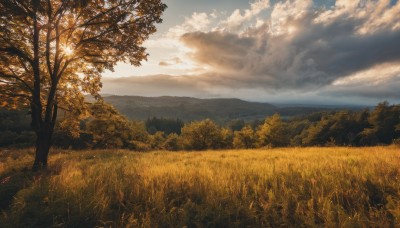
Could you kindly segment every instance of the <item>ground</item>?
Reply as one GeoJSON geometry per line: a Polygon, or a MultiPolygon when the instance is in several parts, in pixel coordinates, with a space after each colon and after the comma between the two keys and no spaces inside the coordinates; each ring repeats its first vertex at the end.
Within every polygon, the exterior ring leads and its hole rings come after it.
{"type": "Polygon", "coordinates": [[[161,152],[140,153],[119,150],[97,151],[69,151],[53,150],[50,159],[50,166],[48,170],[33,174],[29,167],[32,160],[32,150],[0,151],[0,225],[7,227],[57,226],[62,227],[185,227],[311,227],[400,227],[400,148],[393,147],[352,148],[296,148],[249,150],[237,150],[194,152],[161,152]]]}

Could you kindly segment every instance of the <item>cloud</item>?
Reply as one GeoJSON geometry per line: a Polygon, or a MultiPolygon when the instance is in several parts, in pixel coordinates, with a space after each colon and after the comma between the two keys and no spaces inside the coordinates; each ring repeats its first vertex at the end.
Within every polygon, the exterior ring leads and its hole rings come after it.
{"type": "Polygon", "coordinates": [[[182,36],[181,39],[185,44],[193,49],[193,51],[187,55],[199,63],[209,65],[218,69],[238,70],[244,68],[243,58],[248,52],[249,48],[252,48],[254,40],[255,39],[239,37],[235,34],[220,32],[210,32],[208,33],[199,32],[189,33],[182,36]]]}
{"type": "Polygon", "coordinates": [[[162,62],[159,62],[159,66],[170,66],[170,64],[164,61],[160,61],[162,62]]]}
{"type": "Polygon", "coordinates": [[[195,12],[190,16],[192,17],[186,17],[184,23],[180,25],[177,25],[169,29],[168,33],[166,35],[167,37],[172,38],[176,38],[188,32],[197,31],[201,31],[208,30],[209,27],[212,22],[212,20],[216,20],[217,16],[212,14],[210,15],[204,12],[195,12]]]}
{"type": "Polygon", "coordinates": [[[252,19],[263,11],[269,8],[270,4],[269,0],[258,0],[255,2],[250,4],[250,9],[246,9],[243,13],[240,9],[236,9],[227,19],[221,22],[223,28],[229,31],[236,30],[240,29],[244,24],[252,19]]]}
{"type": "Polygon", "coordinates": [[[342,8],[346,10],[354,10],[360,3],[360,1],[358,0],[350,0],[352,1],[346,0],[337,0],[335,4],[336,7],[338,8],[342,8]]]}
{"type": "Polygon", "coordinates": [[[321,20],[321,17],[328,15],[324,9],[313,9],[311,1],[297,1],[280,2],[274,6],[270,19],[265,21],[262,26],[254,27],[249,27],[245,33],[233,33],[224,31],[202,32],[193,32],[184,34],[180,40],[192,50],[187,55],[198,63],[210,66],[214,71],[230,75],[233,79],[241,82],[245,79],[247,83],[240,83],[250,88],[256,84],[262,84],[265,89],[289,89],[306,90],[312,88],[319,88],[329,85],[340,79],[383,63],[398,64],[400,60],[400,29],[397,25],[400,18],[400,14],[395,14],[400,4],[391,5],[389,1],[379,1],[363,6],[359,4],[346,4],[339,2],[335,8],[329,13],[329,20],[321,20]],[[387,11],[391,15],[391,19],[385,18],[387,24],[379,29],[372,30],[367,33],[360,32],[363,27],[368,27],[374,20],[370,16],[379,5],[381,13],[375,14],[376,20],[383,14],[387,11]],[[343,9],[352,9],[353,11],[343,11],[343,9]],[[340,15],[334,12],[340,10],[340,15]]]}
{"type": "Polygon", "coordinates": [[[159,62],[159,66],[165,66],[163,67],[173,66],[179,64],[183,63],[182,62],[182,60],[180,58],[176,57],[174,57],[174,58],[166,60],[161,61],[159,62]]]}
{"type": "Polygon", "coordinates": [[[399,100],[400,72],[400,5],[399,1],[382,0],[370,1],[356,0],[352,1],[338,0],[332,5],[318,6],[311,0],[299,0],[277,1],[259,0],[250,4],[248,9],[238,9],[229,14],[224,14],[215,10],[211,13],[195,12],[181,24],[173,27],[160,38],[147,42],[151,48],[162,47],[167,54],[161,58],[157,62],[163,73],[168,69],[174,69],[174,76],[160,75],[145,77],[133,77],[117,79],[105,79],[104,92],[112,93],[113,89],[120,94],[134,94],[148,96],[166,95],[208,97],[236,97],[259,101],[278,100],[313,100],[338,102],[345,97],[347,101],[364,99],[374,102],[384,99],[399,100]]]}
{"type": "MultiPolygon", "coordinates": [[[[231,27],[233,18],[240,20],[240,26],[233,26],[236,27],[235,32],[243,32],[242,26],[247,22],[251,22],[262,12],[269,8],[269,0],[257,0],[250,4],[248,9],[243,10],[243,15],[241,10],[236,9],[232,15],[226,18],[226,14],[227,13],[215,10],[209,13],[203,12],[193,12],[190,16],[186,17],[183,23],[172,27],[164,34],[155,38],[146,41],[145,46],[154,53],[160,56],[160,53],[164,53],[166,57],[160,58],[154,55],[151,55],[152,58],[157,58],[156,63],[157,61],[159,67],[173,69],[179,71],[183,74],[187,74],[204,73],[208,68],[200,61],[196,62],[196,60],[191,58],[191,48],[185,45],[181,42],[183,34],[189,33],[218,31],[220,32],[225,31],[228,25],[231,27]],[[180,58],[180,62],[175,62],[170,59],[180,58]],[[235,12],[237,12],[240,17],[235,17],[235,12]]],[[[174,75],[178,75],[175,72],[174,75]]]]}
{"type": "Polygon", "coordinates": [[[388,99],[395,100],[399,100],[400,96],[400,90],[398,89],[400,86],[400,65],[390,64],[382,64],[374,67],[370,69],[362,71],[350,76],[336,81],[330,86],[321,91],[321,94],[325,95],[341,97],[355,97],[372,99],[383,100],[388,99]]]}

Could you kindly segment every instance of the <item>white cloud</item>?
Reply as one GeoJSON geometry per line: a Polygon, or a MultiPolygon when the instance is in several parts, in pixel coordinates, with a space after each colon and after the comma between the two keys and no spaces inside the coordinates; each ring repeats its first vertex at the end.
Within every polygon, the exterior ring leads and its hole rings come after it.
{"type": "Polygon", "coordinates": [[[263,11],[269,8],[270,6],[269,0],[259,0],[255,2],[250,4],[250,9],[246,9],[243,13],[240,9],[236,9],[227,19],[221,22],[221,27],[229,31],[236,31],[240,29],[244,24],[244,23],[254,19],[254,17],[258,15],[263,11]]]}
{"type": "Polygon", "coordinates": [[[336,7],[340,9],[344,9],[350,11],[350,10],[354,10],[358,6],[360,1],[358,0],[337,0],[335,4],[336,7]]]}
{"type": "Polygon", "coordinates": [[[292,33],[294,28],[295,29],[297,28],[293,25],[290,25],[290,21],[295,21],[302,17],[312,8],[313,4],[312,0],[303,0],[299,1],[293,1],[280,2],[274,5],[270,20],[270,30],[271,34],[276,35],[280,35],[286,33],[292,33]]]}
{"type": "Polygon", "coordinates": [[[190,16],[192,17],[186,17],[184,23],[180,25],[177,25],[169,29],[168,34],[167,32],[166,37],[171,38],[175,38],[175,39],[186,33],[190,32],[199,31],[206,31],[210,30],[210,26],[212,22],[212,20],[216,20],[217,18],[216,14],[214,13],[213,13],[209,15],[207,13],[203,12],[199,13],[200,12],[195,12],[190,16]]]}
{"type": "Polygon", "coordinates": [[[363,19],[367,19],[365,23],[358,29],[359,33],[364,34],[370,34],[382,30],[389,29],[393,30],[400,29],[400,4],[397,4],[390,8],[390,0],[382,0],[374,4],[370,3],[366,5],[363,9],[358,9],[358,18],[363,19]]]}
{"type": "Polygon", "coordinates": [[[373,86],[378,86],[389,83],[394,80],[400,79],[400,65],[396,64],[391,64],[386,63],[377,65],[365,70],[360,71],[346,77],[341,78],[337,80],[332,83],[333,86],[348,87],[362,87],[366,85],[373,86]]]}

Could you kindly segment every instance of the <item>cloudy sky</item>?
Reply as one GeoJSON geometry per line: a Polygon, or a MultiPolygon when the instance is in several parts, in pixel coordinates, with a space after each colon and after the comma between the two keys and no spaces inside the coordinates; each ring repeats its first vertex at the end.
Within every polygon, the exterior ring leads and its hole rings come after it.
{"type": "Polygon", "coordinates": [[[103,93],[122,95],[161,96],[185,96],[205,98],[222,97],[234,97],[252,101],[294,103],[349,104],[375,104],[380,101],[386,100],[397,104],[400,100],[400,3],[395,0],[295,0],[287,1],[265,0],[164,0],[168,7],[164,15],[164,22],[158,26],[158,32],[145,42],[149,55],[148,61],[142,63],[142,67],[135,67],[122,63],[115,68],[115,72],[104,72],[103,77],[103,93]]]}

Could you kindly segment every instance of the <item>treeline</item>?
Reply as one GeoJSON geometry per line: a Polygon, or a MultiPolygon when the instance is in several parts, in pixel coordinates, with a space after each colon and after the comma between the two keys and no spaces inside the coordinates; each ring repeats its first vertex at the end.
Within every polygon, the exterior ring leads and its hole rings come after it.
{"type": "MultiPolygon", "coordinates": [[[[386,145],[394,143],[400,144],[400,105],[390,105],[386,102],[378,104],[372,111],[367,109],[360,111],[343,111],[321,112],[301,117],[285,120],[278,113],[263,120],[245,122],[241,120],[234,120],[221,126],[210,119],[190,122],[185,124],[180,119],[149,118],[144,122],[130,121],[110,105],[103,103],[94,103],[91,108],[91,117],[80,123],[80,134],[73,134],[65,127],[59,125],[54,135],[53,145],[60,148],[73,149],[90,149],[123,148],[139,151],[158,150],[168,150],[172,151],[185,150],[194,150],[273,147],[304,146],[363,146],[386,145]]],[[[0,146],[18,145],[19,140],[25,140],[21,146],[29,145],[26,140],[31,140],[33,146],[33,136],[16,122],[20,116],[13,116],[1,120],[0,146]]]]}

